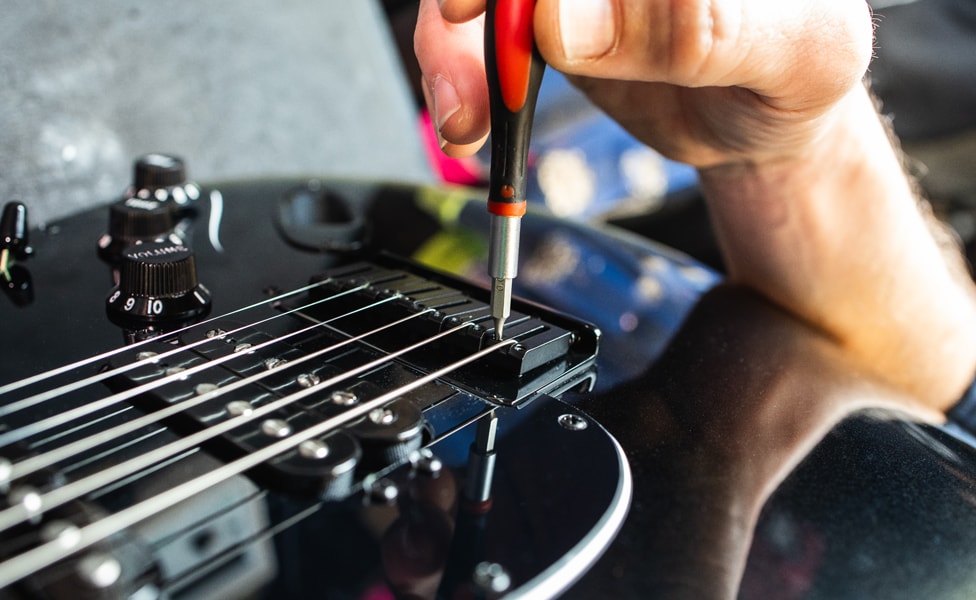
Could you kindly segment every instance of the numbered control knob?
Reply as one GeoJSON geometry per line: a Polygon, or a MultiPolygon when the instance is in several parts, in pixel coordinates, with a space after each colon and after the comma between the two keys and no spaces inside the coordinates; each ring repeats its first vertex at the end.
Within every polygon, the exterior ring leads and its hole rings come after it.
{"type": "Polygon", "coordinates": [[[172,201],[181,206],[199,198],[200,191],[197,185],[187,180],[187,173],[184,161],[176,156],[160,153],[151,153],[140,157],[135,161],[133,171],[133,183],[130,189],[126,191],[126,196],[147,199],[153,198],[160,201],[172,201]]]}
{"type": "Polygon", "coordinates": [[[168,238],[174,242],[178,241],[174,229],[177,219],[177,207],[173,202],[131,197],[119,201],[111,205],[108,232],[98,240],[99,255],[105,260],[114,264],[119,262],[125,249],[136,244],[155,241],[162,241],[168,238]]]}
{"type": "Polygon", "coordinates": [[[211,305],[210,292],[197,281],[195,259],[191,250],[182,244],[166,242],[139,244],[123,251],[119,274],[119,285],[114,288],[107,300],[107,311],[110,319],[123,326],[143,326],[161,323],[176,323],[188,321],[208,313],[211,305]]]}

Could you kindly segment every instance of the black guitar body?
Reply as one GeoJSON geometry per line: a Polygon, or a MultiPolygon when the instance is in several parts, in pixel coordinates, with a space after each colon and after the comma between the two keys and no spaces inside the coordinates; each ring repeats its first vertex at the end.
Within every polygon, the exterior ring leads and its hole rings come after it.
{"type": "MultiPolygon", "coordinates": [[[[976,586],[976,460],[967,434],[873,407],[865,399],[886,394],[849,369],[820,336],[747,292],[714,287],[719,277],[683,256],[620,232],[578,226],[537,213],[526,215],[510,342],[496,346],[485,307],[486,212],[479,192],[387,184],[289,179],[216,183],[180,205],[172,231],[194,254],[197,272],[180,304],[137,297],[109,255],[119,250],[106,238],[108,211],[100,208],[30,232],[31,253],[7,251],[6,297],[0,299],[0,530],[0,598],[470,598],[519,597],[962,598],[976,586]],[[182,310],[187,317],[168,321],[159,314],[182,310]]],[[[146,255],[177,255],[172,246],[146,255]]]]}
{"type": "MultiPolygon", "coordinates": [[[[3,304],[2,414],[0,436],[5,466],[67,447],[71,452],[20,476],[3,475],[1,596],[17,598],[139,597],[220,598],[260,595],[291,598],[480,597],[559,594],[602,553],[621,525],[630,501],[630,472],[620,447],[595,420],[555,397],[585,392],[647,362],[638,355],[597,368],[599,329],[519,299],[508,333],[520,343],[415,388],[404,384],[492,343],[484,289],[424,268],[409,259],[433,261],[473,278],[483,278],[485,217],[479,199],[457,191],[332,181],[282,180],[217,184],[180,206],[174,230],[195,256],[198,296],[210,294],[213,305],[176,324],[154,318],[170,308],[150,298],[133,317],[122,268],[106,259],[107,210],[101,208],[30,232],[31,255],[17,262],[3,304]],[[302,429],[341,415],[350,395],[359,406],[400,386],[382,405],[392,426],[373,408],[325,439],[328,457],[315,456],[323,436],[164,503],[159,497],[302,429]],[[314,384],[323,389],[227,433],[150,459],[162,448],[314,384]],[[477,323],[460,333],[344,379],[342,373],[458,325],[477,323]],[[144,464],[51,506],[47,495],[141,457],[144,464]],[[281,371],[277,379],[249,384],[185,410],[173,406],[258,372],[281,371]],[[406,324],[374,336],[373,311],[406,324]],[[288,359],[334,347],[310,367],[289,367],[288,359]],[[168,407],[167,417],[129,431],[125,424],[168,407]],[[105,518],[112,530],[83,543],[77,540],[105,518]],[[142,503],[144,512],[117,526],[112,517],[142,503]],[[21,385],[26,375],[49,372],[71,362],[79,365],[21,385]],[[104,430],[111,439],[86,442],[104,430]]],[[[684,266],[635,244],[633,254],[601,234],[530,214],[524,221],[526,255],[551,250],[592,255],[595,279],[610,273],[629,281],[634,267],[653,257],[656,270],[686,268],[698,277],[663,304],[662,320],[642,320],[640,326],[668,330],[709,276],[689,262],[684,266]]],[[[584,299],[563,292],[587,273],[533,275],[529,264],[521,295],[569,310],[584,299]]]]}

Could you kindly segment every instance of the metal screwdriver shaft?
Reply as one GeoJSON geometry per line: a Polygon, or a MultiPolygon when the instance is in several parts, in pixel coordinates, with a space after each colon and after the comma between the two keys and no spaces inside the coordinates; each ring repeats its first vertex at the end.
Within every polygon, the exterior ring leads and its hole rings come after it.
{"type": "Polygon", "coordinates": [[[513,281],[517,275],[521,218],[526,210],[525,188],[529,143],[536,102],[544,68],[544,63],[535,46],[533,36],[533,16],[535,0],[488,0],[485,35],[485,55],[491,113],[491,160],[487,208],[491,216],[489,250],[489,275],[492,279],[490,305],[497,340],[503,338],[504,325],[510,314],[513,281]]]}

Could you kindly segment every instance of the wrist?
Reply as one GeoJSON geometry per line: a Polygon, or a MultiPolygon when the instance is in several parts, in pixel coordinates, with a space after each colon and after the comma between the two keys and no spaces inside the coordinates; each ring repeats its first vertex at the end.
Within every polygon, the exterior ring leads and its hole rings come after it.
{"type": "Polygon", "coordinates": [[[925,400],[927,405],[944,409],[964,390],[976,364],[976,312],[970,279],[938,242],[919,207],[920,201],[866,89],[855,89],[821,120],[808,143],[797,145],[794,153],[770,158],[758,157],[701,170],[701,181],[731,280],[750,286],[832,336],[860,362],[890,382],[925,400]]]}

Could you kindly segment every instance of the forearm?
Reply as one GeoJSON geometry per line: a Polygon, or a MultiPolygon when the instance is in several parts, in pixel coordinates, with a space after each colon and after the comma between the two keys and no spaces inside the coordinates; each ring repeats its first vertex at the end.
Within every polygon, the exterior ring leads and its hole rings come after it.
{"type": "Polygon", "coordinates": [[[937,242],[919,208],[918,200],[866,91],[858,87],[825,118],[822,137],[803,154],[768,163],[727,165],[701,171],[701,180],[732,281],[744,283],[831,334],[867,367],[936,408],[947,408],[971,379],[976,365],[976,306],[969,278],[937,242]]]}

